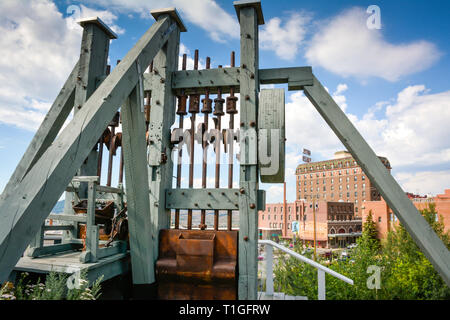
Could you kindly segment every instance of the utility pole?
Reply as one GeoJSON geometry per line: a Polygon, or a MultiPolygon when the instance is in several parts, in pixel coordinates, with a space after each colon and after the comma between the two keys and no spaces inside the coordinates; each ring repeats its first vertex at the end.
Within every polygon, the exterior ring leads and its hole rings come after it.
{"type": "Polygon", "coordinates": [[[283,205],[284,217],[283,221],[284,231],[284,236],[287,237],[287,216],[286,199],[286,182],[284,182],[284,194],[283,205]]]}
{"type": "Polygon", "coordinates": [[[315,211],[316,207],[315,198],[313,198],[312,206],[313,208],[313,229],[314,235],[314,261],[316,261],[316,218],[315,211]]]}

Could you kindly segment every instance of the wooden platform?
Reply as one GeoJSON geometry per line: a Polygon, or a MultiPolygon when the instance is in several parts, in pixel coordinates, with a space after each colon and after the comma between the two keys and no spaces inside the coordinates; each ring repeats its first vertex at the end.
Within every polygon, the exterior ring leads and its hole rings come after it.
{"type": "Polygon", "coordinates": [[[65,273],[69,274],[86,269],[88,270],[88,278],[89,282],[97,280],[100,276],[104,275],[103,281],[107,280],[119,275],[127,273],[130,269],[130,261],[129,252],[117,254],[103,258],[94,263],[81,263],[79,259],[80,257],[81,251],[69,251],[62,253],[35,258],[23,257],[19,260],[14,269],[14,271],[24,271],[32,273],[48,273],[52,271],[65,273]]]}

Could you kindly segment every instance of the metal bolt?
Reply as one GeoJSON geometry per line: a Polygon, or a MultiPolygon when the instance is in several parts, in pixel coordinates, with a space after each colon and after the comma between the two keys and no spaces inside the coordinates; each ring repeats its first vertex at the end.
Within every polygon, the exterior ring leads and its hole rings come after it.
{"type": "Polygon", "coordinates": [[[157,105],[160,105],[160,101],[158,99],[156,102],[157,105]]]}
{"type": "Polygon", "coordinates": [[[240,125],[242,127],[244,127],[245,123],[243,122],[241,122],[240,125]]]}
{"type": "Polygon", "coordinates": [[[225,196],[225,193],[223,192],[220,193],[222,194],[220,195],[225,196]]]}
{"type": "Polygon", "coordinates": [[[209,207],[211,207],[211,204],[209,203],[206,205],[209,207]]]}
{"type": "Polygon", "coordinates": [[[238,195],[237,191],[236,193],[235,191],[235,195],[238,195]]]}
{"type": "Polygon", "coordinates": [[[250,78],[252,79],[256,78],[255,77],[254,73],[251,73],[250,78]]]}
{"type": "Polygon", "coordinates": [[[250,124],[251,127],[255,127],[256,123],[255,121],[251,121],[250,124]]]}
{"type": "Polygon", "coordinates": [[[251,39],[251,35],[250,34],[246,34],[246,38],[249,39],[251,39]]]}
{"type": "Polygon", "coordinates": [[[240,188],[240,190],[239,190],[241,194],[245,194],[245,189],[244,188],[240,188]]]}
{"type": "Polygon", "coordinates": [[[237,204],[234,205],[237,207],[239,207],[239,205],[237,204]]]}
{"type": "Polygon", "coordinates": [[[79,104],[77,108],[80,109],[83,107],[80,105],[79,104]]]}
{"type": "Polygon", "coordinates": [[[211,192],[208,192],[208,195],[211,195],[211,192]]]}
{"type": "Polygon", "coordinates": [[[193,204],[197,207],[198,207],[198,203],[193,204]]]}
{"type": "Polygon", "coordinates": [[[245,241],[248,241],[249,240],[248,236],[246,236],[242,239],[245,241]]]}
{"type": "Polygon", "coordinates": [[[253,209],[257,208],[256,207],[256,206],[253,202],[251,205],[250,203],[250,208],[253,209]]]}
{"type": "Polygon", "coordinates": [[[171,195],[172,193],[173,192],[168,192],[168,195],[171,195]]]}
{"type": "Polygon", "coordinates": [[[246,99],[247,101],[251,99],[250,98],[249,95],[246,95],[245,97],[245,101],[246,99]]]}
{"type": "Polygon", "coordinates": [[[180,193],[183,195],[185,195],[185,193],[183,192],[180,193]]]}
{"type": "Polygon", "coordinates": [[[164,83],[165,81],[162,77],[160,80],[160,83],[164,83]]]}

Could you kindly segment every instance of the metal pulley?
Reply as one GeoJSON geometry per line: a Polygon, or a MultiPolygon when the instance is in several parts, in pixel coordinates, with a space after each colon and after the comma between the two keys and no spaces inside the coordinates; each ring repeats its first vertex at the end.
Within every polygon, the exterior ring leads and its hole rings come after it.
{"type": "Polygon", "coordinates": [[[260,93],[259,101],[258,120],[258,163],[260,170],[260,178],[263,183],[283,183],[285,180],[285,98],[284,89],[263,89],[260,93]]]}

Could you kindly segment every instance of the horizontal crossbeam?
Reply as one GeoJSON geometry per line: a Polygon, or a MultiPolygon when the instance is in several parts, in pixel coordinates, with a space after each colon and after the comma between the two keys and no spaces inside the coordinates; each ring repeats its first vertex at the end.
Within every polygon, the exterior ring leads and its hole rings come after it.
{"type": "Polygon", "coordinates": [[[166,209],[189,209],[222,210],[239,210],[239,189],[173,189],[166,191],[166,209]]]}

